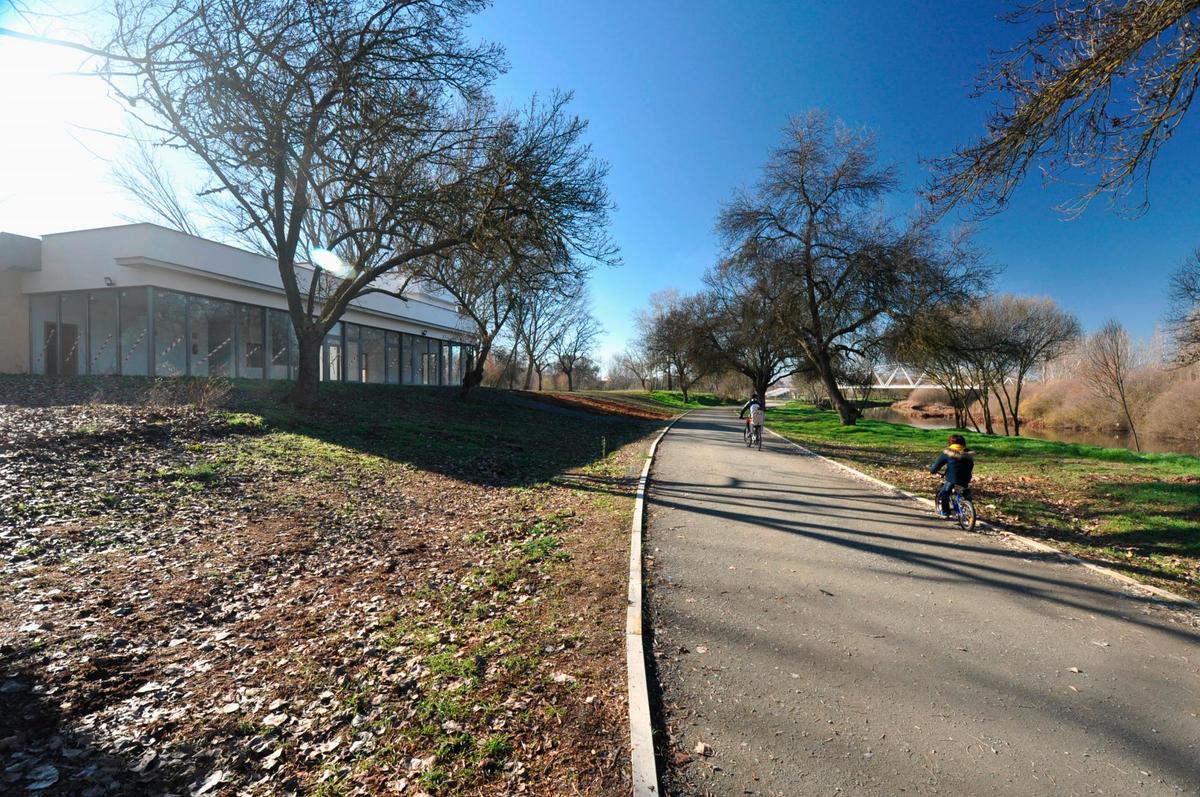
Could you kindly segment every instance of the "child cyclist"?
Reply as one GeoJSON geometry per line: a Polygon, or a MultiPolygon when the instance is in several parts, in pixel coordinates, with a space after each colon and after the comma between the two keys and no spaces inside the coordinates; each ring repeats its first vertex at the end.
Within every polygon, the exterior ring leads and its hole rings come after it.
{"type": "Polygon", "coordinates": [[[750,432],[761,436],[762,428],[764,421],[764,408],[762,403],[757,395],[752,395],[749,401],[744,404],[739,412],[739,418],[745,417],[750,432]],[[745,416],[749,411],[749,417],[745,416]]]}
{"type": "Polygon", "coordinates": [[[937,474],[945,468],[944,481],[937,494],[938,516],[944,518],[949,517],[949,499],[954,486],[960,487],[965,497],[970,498],[970,485],[974,464],[974,452],[967,449],[965,438],[960,434],[951,434],[948,439],[948,446],[934,462],[930,468],[930,473],[937,474]]]}

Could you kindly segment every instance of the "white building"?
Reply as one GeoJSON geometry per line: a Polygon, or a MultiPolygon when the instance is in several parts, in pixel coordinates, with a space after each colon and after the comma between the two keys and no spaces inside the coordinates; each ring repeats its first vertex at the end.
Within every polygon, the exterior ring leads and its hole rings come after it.
{"type": "MultiPolygon", "coordinates": [[[[275,260],[152,224],[143,223],[46,235],[40,239],[0,233],[0,372],[57,375],[118,374],[144,376],[222,376],[255,379],[295,379],[298,350],[275,260]]],[[[407,300],[372,293],[354,302],[325,339],[321,359],[322,379],[406,384],[458,384],[473,355],[473,341],[453,302],[414,291],[407,300]]]]}

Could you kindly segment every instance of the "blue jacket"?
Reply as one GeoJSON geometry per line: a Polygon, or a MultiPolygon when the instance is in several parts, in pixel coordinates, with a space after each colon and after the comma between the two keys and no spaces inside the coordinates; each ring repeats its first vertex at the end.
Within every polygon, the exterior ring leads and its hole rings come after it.
{"type": "Polygon", "coordinates": [[[930,468],[931,473],[938,473],[945,467],[945,481],[962,487],[969,486],[973,472],[974,462],[974,452],[969,450],[955,451],[948,448],[943,451],[930,468]]]}

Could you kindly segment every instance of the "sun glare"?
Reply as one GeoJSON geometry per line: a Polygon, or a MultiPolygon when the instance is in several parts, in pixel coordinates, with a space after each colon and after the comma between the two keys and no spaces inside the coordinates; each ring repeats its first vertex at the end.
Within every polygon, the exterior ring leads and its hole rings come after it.
{"type": "MultiPolygon", "coordinates": [[[[0,117],[0,230],[36,235],[60,230],[119,223],[121,214],[132,212],[129,201],[111,184],[110,162],[123,146],[115,135],[127,128],[121,107],[108,96],[103,82],[91,75],[80,74],[83,56],[67,49],[0,36],[0,107],[6,110],[0,117]],[[47,220],[52,220],[52,229],[47,229],[47,220]]],[[[0,24],[15,24],[11,11],[0,24]]]]}

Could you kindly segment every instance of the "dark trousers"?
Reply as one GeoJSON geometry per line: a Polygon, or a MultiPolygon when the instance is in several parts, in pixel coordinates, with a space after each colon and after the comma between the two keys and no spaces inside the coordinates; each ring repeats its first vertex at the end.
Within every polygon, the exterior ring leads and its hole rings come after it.
{"type": "MultiPolygon", "coordinates": [[[[945,481],[937,493],[937,500],[940,510],[944,513],[949,514],[950,509],[949,502],[950,496],[955,485],[951,482],[945,481]]],[[[965,486],[961,489],[965,498],[970,498],[970,488],[965,486]]]]}

